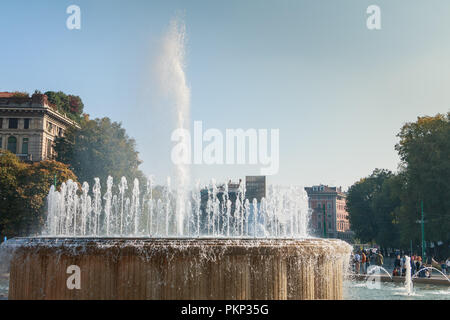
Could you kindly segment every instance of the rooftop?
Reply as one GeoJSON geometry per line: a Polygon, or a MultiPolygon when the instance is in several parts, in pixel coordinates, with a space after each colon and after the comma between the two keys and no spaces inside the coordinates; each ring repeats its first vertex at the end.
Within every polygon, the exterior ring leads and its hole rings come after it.
{"type": "Polygon", "coordinates": [[[26,93],[16,92],[0,92],[0,108],[4,110],[14,109],[16,110],[24,108],[41,109],[45,109],[51,114],[60,119],[78,127],[78,125],[75,121],[71,119],[64,113],[59,111],[57,107],[53,104],[48,101],[47,95],[40,93],[35,93],[30,96],[26,93]]]}
{"type": "Polygon", "coordinates": [[[331,187],[327,185],[325,185],[319,184],[321,185],[316,185],[309,187],[305,187],[305,191],[308,193],[335,193],[344,194],[346,193],[342,191],[342,187],[331,187]]]}
{"type": "Polygon", "coordinates": [[[13,97],[15,93],[9,92],[0,92],[0,98],[9,98],[13,97]]]}

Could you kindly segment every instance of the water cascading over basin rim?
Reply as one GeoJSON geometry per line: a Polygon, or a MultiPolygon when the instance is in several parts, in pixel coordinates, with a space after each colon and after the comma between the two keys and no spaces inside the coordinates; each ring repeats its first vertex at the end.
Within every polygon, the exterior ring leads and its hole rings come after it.
{"type": "Polygon", "coordinates": [[[8,244],[13,250],[11,264],[10,299],[341,299],[343,279],[351,246],[340,240],[327,239],[194,239],[98,238],[38,238],[16,238],[8,244]],[[67,277],[66,268],[72,265],[79,266],[81,271],[81,290],[69,290],[66,285],[67,277]]]}

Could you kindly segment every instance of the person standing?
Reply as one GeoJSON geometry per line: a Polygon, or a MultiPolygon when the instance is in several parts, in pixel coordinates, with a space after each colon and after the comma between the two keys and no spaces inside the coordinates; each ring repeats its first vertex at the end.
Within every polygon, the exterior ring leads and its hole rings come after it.
{"type": "Polygon", "coordinates": [[[381,266],[382,266],[384,261],[383,260],[383,256],[378,249],[376,257],[376,265],[381,266]]]}
{"type": "Polygon", "coordinates": [[[366,260],[366,275],[368,271],[370,266],[370,262],[371,256],[370,258],[371,252],[369,251],[371,250],[367,251],[366,260]]]}
{"type": "Polygon", "coordinates": [[[447,257],[446,264],[446,269],[448,275],[450,271],[450,256],[448,259],[447,257]]]}
{"type": "Polygon", "coordinates": [[[422,264],[421,261],[421,257],[419,256],[417,257],[416,258],[416,272],[418,272],[421,268],[422,264]]]}
{"type": "Polygon", "coordinates": [[[363,274],[366,274],[366,260],[367,258],[365,254],[364,249],[361,253],[361,269],[363,274]]]}
{"type": "Polygon", "coordinates": [[[414,254],[411,258],[410,262],[411,268],[411,274],[414,275],[415,273],[415,266],[416,268],[415,262],[415,258],[416,258],[414,254]]]}
{"type": "Polygon", "coordinates": [[[401,262],[400,255],[397,255],[395,260],[394,261],[394,269],[400,269],[401,265],[401,262]]]}
{"type": "Polygon", "coordinates": [[[360,269],[361,257],[359,253],[360,252],[356,252],[355,257],[355,273],[358,274],[360,273],[360,269]]]}
{"type": "Polygon", "coordinates": [[[406,272],[406,256],[405,254],[402,258],[401,263],[401,275],[404,276],[405,276],[406,272]]]}

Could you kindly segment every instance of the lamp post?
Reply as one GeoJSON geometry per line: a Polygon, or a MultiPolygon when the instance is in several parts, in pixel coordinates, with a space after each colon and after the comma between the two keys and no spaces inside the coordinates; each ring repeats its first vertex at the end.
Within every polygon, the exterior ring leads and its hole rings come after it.
{"type": "Polygon", "coordinates": [[[421,223],[422,244],[422,258],[424,262],[426,258],[426,245],[425,238],[424,223],[425,223],[424,219],[423,200],[421,200],[421,220],[417,220],[416,223],[421,223]]]}
{"type": "Polygon", "coordinates": [[[423,200],[421,200],[421,221],[422,239],[422,256],[425,261],[426,257],[426,244],[425,239],[424,222],[424,217],[423,204],[423,200]]]}

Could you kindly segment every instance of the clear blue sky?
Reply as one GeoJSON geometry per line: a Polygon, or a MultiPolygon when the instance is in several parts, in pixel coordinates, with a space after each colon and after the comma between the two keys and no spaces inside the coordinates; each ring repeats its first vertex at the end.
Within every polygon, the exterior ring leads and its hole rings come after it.
{"type": "MultiPolygon", "coordinates": [[[[394,149],[400,127],[420,115],[431,115],[449,111],[450,93],[450,1],[348,1],[258,1],[254,0],[238,1],[102,1],[29,1],[16,0],[0,2],[0,91],[60,90],[82,96],[86,112],[93,117],[107,116],[121,123],[137,142],[145,173],[154,174],[160,179],[170,173],[170,138],[168,129],[172,126],[164,106],[159,105],[152,74],[155,54],[171,18],[181,11],[188,33],[187,57],[187,77],[191,93],[191,120],[202,120],[206,128],[280,128],[280,173],[268,179],[274,183],[307,185],[323,183],[347,187],[377,167],[396,170],[399,159],[394,149]],[[382,30],[370,31],[366,28],[366,9],[371,3],[381,6],[382,30]],[[66,27],[66,8],[72,3],[81,6],[82,29],[70,31],[66,27]]],[[[193,166],[193,177],[205,180],[213,177],[219,180],[257,173],[259,167],[193,166]]]]}

